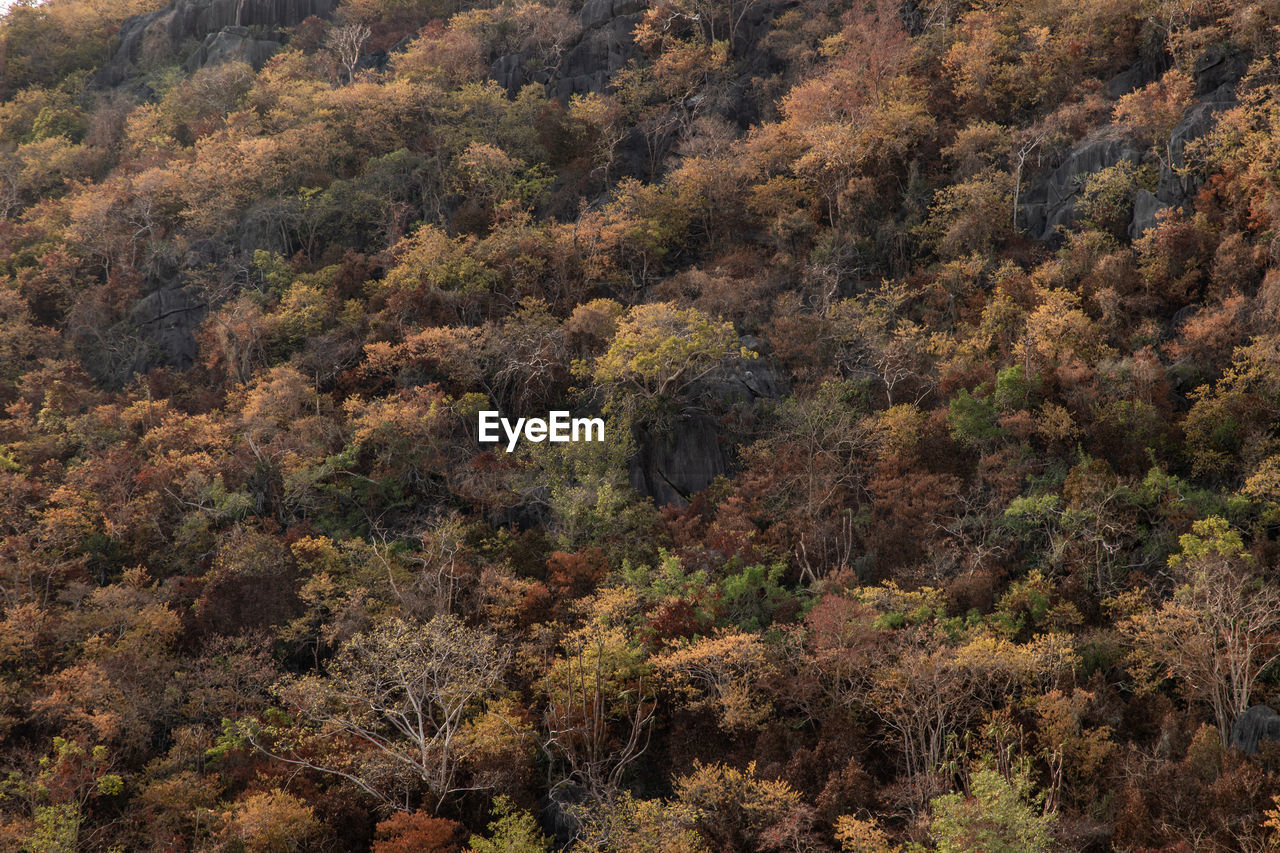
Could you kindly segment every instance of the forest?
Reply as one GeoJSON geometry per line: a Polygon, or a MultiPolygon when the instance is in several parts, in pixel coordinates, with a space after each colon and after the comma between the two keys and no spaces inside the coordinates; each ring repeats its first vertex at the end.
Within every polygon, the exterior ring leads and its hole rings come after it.
{"type": "Polygon", "coordinates": [[[0,15],[0,849],[33,853],[553,853],[1176,853],[1280,850],[1280,716],[1280,651],[1280,1],[1197,0],[19,0],[0,15]],[[539,419],[554,411],[603,422],[606,441],[484,443],[481,412],[539,419]]]}

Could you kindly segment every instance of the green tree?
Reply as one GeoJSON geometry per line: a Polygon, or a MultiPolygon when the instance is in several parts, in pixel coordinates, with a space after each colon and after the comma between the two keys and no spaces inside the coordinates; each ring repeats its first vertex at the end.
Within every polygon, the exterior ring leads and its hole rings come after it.
{"type": "Polygon", "coordinates": [[[551,846],[550,840],[541,832],[533,816],[526,811],[518,810],[506,796],[500,796],[494,799],[493,811],[494,819],[488,825],[489,838],[473,834],[469,843],[469,853],[549,853],[551,846]]]}
{"type": "Polygon", "coordinates": [[[633,307],[621,320],[608,350],[592,364],[579,366],[580,372],[590,377],[609,394],[612,405],[633,410],[638,403],[669,402],[677,398],[699,380],[707,377],[733,357],[753,358],[756,354],[741,346],[731,323],[715,320],[695,308],[681,309],[669,301],[633,307]]]}
{"type": "Polygon", "coordinates": [[[1029,777],[1020,773],[1009,779],[991,768],[975,770],[970,779],[970,795],[955,793],[939,796],[931,801],[930,833],[938,853],[1041,853],[1052,849],[1053,816],[1041,814],[1029,777]]]}

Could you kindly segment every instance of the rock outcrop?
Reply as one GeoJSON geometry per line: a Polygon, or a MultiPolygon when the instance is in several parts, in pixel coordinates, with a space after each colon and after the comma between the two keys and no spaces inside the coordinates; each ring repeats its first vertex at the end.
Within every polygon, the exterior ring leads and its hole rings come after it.
{"type": "MultiPolygon", "coordinates": [[[[549,96],[565,100],[576,94],[605,92],[615,74],[641,52],[633,37],[633,32],[649,0],[587,0],[576,15],[581,32],[567,47],[555,68],[529,69],[530,54],[512,54],[499,57],[491,64],[490,76],[512,95],[529,82],[546,85],[549,96]]],[[[751,8],[737,26],[738,34],[734,41],[736,56],[754,55],[750,48],[768,31],[769,23],[780,8],[777,4],[764,3],[751,8]]],[[[763,55],[755,55],[760,67],[752,67],[745,78],[761,74],[767,64],[763,55]]]]}
{"type": "Polygon", "coordinates": [[[638,451],[631,463],[632,486],[638,493],[652,498],[656,505],[686,504],[692,495],[710,485],[716,477],[727,472],[727,459],[715,422],[703,413],[685,414],[661,431],[643,432],[638,436],[638,451]]]}
{"type": "Polygon", "coordinates": [[[231,61],[243,62],[253,67],[255,71],[260,70],[273,53],[281,47],[281,42],[273,39],[260,39],[253,36],[248,28],[230,26],[209,35],[197,50],[187,60],[185,67],[188,73],[193,73],[203,67],[231,61]]]}
{"type": "Polygon", "coordinates": [[[1125,161],[1139,164],[1144,154],[1134,141],[1108,127],[1104,132],[1080,142],[1067,153],[1060,165],[1044,177],[1030,183],[1022,205],[1023,224],[1027,234],[1045,242],[1056,237],[1060,229],[1072,225],[1077,219],[1076,208],[1080,193],[1088,176],[1125,161]]]}
{"type": "Polygon", "coordinates": [[[131,371],[135,373],[143,373],[160,366],[184,369],[192,365],[198,356],[196,333],[206,317],[208,307],[195,282],[224,259],[225,248],[211,240],[201,240],[192,244],[186,253],[153,273],[147,280],[149,291],[133,304],[120,329],[140,343],[131,371]]]}
{"type": "Polygon", "coordinates": [[[1232,747],[1250,755],[1255,754],[1263,740],[1280,740],[1280,715],[1268,706],[1257,705],[1249,708],[1237,719],[1232,730],[1230,743],[1232,747]]]}
{"type": "Polygon", "coordinates": [[[178,0],[169,8],[130,18],[121,25],[119,46],[111,59],[96,75],[95,84],[104,87],[118,86],[129,80],[141,66],[174,60],[192,41],[199,45],[191,58],[204,56],[193,65],[189,60],[188,71],[210,62],[238,58],[258,67],[281,42],[269,35],[279,28],[294,26],[310,16],[328,17],[337,6],[337,0],[241,0],[210,0],[178,0]]]}
{"type": "MultiPolygon", "coordinates": [[[[1021,207],[1021,219],[1025,234],[1042,241],[1056,240],[1062,227],[1069,227],[1076,219],[1076,204],[1087,177],[1126,160],[1135,164],[1159,162],[1159,178],[1154,192],[1143,188],[1136,192],[1128,234],[1134,240],[1157,224],[1160,211],[1189,203],[1199,187],[1199,179],[1183,172],[1188,144],[1211,133],[1220,112],[1236,103],[1235,87],[1248,69],[1249,54],[1217,47],[1206,50],[1195,62],[1195,91],[1197,99],[1170,133],[1167,161],[1159,161],[1112,125],[1104,128],[1069,149],[1050,171],[1028,181],[1021,207]]],[[[1151,69],[1139,63],[1111,80],[1107,86],[1108,94],[1117,98],[1154,78],[1151,69]]]]}
{"type": "MultiPolygon", "coordinates": [[[[707,408],[687,411],[662,429],[641,430],[637,437],[637,451],[631,462],[630,472],[633,487],[638,493],[652,498],[657,505],[686,504],[691,496],[709,486],[715,478],[729,471],[731,459],[731,450],[716,419],[707,413],[707,409],[725,412],[736,410],[739,417],[749,418],[761,400],[783,397],[783,381],[774,368],[763,359],[738,359],[716,374],[696,384],[691,393],[692,398],[708,401],[707,408]]],[[[744,347],[757,348],[758,342],[748,337],[741,342],[744,347]]]]}
{"type": "MultiPolygon", "coordinates": [[[[1154,194],[1155,200],[1166,207],[1187,204],[1201,185],[1198,177],[1180,173],[1186,163],[1185,154],[1188,143],[1208,135],[1217,123],[1218,114],[1236,103],[1235,87],[1247,70],[1251,56],[1243,51],[1230,51],[1220,47],[1214,47],[1205,51],[1197,60],[1194,68],[1195,92],[1198,99],[1186,112],[1183,118],[1172,130],[1168,146],[1169,161],[1161,163],[1158,186],[1154,194]]],[[[1152,200],[1143,198],[1135,201],[1134,218],[1129,234],[1139,234],[1155,224],[1152,200]]]]}
{"type": "Polygon", "coordinates": [[[1141,188],[1135,195],[1131,221],[1127,232],[1131,240],[1137,240],[1148,230],[1155,227],[1158,223],[1158,214],[1169,208],[1170,204],[1161,200],[1151,191],[1141,188]]]}
{"type": "Polygon", "coordinates": [[[588,0],[576,15],[582,32],[568,48],[557,67],[531,70],[527,67],[530,56],[525,54],[510,54],[498,58],[491,65],[490,76],[512,95],[530,82],[546,85],[551,96],[566,99],[574,94],[604,91],[614,74],[640,52],[631,34],[646,4],[644,0],[588,0]]]}
{"type": "Polygon", "coordinates": [[[142,372],[162,364],[184,370],[193,364],[198,354],[194,333],[204,318],[206,304],[188,289],[178,284],[157,290],[137,302],[133,307],[129,319],[140,339],[147,344],[145,363],[135,364],[134,371],[142,372]]]}

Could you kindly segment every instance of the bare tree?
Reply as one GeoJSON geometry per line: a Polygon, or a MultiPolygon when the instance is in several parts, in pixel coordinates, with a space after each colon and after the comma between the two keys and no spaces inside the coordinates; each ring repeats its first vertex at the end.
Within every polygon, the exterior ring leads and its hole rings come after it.
{"type": "Polygon", "coordinates": [[[332,28],[327,34],[325,44],[335,55],[347,73],[347,81],[351,82],[364,45],[371,36],[371,29],[366,25],[355,22],[332,28]]]}
{"type": "Polygon", "coordinates": [[[460,742],[465,726],[497,692],[510,657],[493,635],[468,627],[452,615],[441,615],[420,626],[392,618],[370,632],[353,637],[330,663],[330,677],[310,676],[279,684],[275,691],[330,743],[358,743],[368,748],[364,756],[354,759],[348,754],[329,758],[300,750],[280,750],[259,737],[254,740],[264,752],[289,763],[340,776],[386,803],[407,782],[422,782],[436,799],[437,806],[452,793],[467,789],[459,785],[460,742]]]}
{"type": "Polygon", "coordinates": [[[552,791],[567,784],[580,786],[594,803],[610,802],[620,791],[623,774],[647,750],[656,703],[650,698],[643,679],[626,677],[625,641],[612,632],[597,629],[580,638],[552,670],[547,687],[551,699],[545,716],[548,733],[543,749],[564,774],[552,791]]]}
{"type": "Polygon", "coordinates": [[[1181,537],[1182,553],[1170,559],[1170,565],[1182,574],[1182,583],[1171,598],[1156,609],[1146,609],[1136,595],[1118,597],[1118,604],[1133,612],[1121,627],[1135,645],[1131,663],[1140,679],[1150,687],[1168,676],[1176,677],[1186,698],[1206,702],[1213,712],[1224,747],[1228,744],[1236,717],[1249,706],[1256,681],[1263,671],[1280,657],[1280,592],[1253,568],[1251,555],[1245,553],[1239,536],[1220,518],[1215,517],[1195,523],[1193,533],[1181,537]]]}
{"type": "Polygon", "coordinates": [[[1034,130],[1023,140],[1014,153],[1013,159],[1014,165],[1014,186],[1012,212],[1012,223],[1015,230],[1018,226],[1018,217],[1022,180],[1026,163],[1032,153],[1041,145],[1048,135],[1048,129],[1034,130]]]}

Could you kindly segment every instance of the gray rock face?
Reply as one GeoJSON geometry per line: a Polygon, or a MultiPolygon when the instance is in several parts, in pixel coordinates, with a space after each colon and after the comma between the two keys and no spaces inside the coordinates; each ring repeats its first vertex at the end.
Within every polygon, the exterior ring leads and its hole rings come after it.
{"type": "MultiPolygon", "coordinates": [[[[759,399],[781,399],[783,382],[776,370],[767,360],[735,358],[725,369],[708,377],[695,385],[693,392],[696,397],[713,400],[721,406],[753,407],[759,399]]],[[[754,350],[759,350],[760,342],[753,337],[741,338],[741,346],[754,350]]]]}
{"type": "MultiPolygon", "coordinates": [[[[633,40],[632,33],[641,16],[637,13],[625,13],[608,19],[598,26],[584,31],[583,36],[566,56],[561,72],[551,84],[551,95],[565,100],[574,94],[604,91],[613,75],[624,67],[639,51],[633,40]]],[[[613,2],[614,8],[629,8],[636,4],[613,2]]],[[[605,3],[609,0],[594,0],[605,3]]],[[[589,11],[585,6],[582,12],[589,11]]]]}
{"type": "Polygon", "coordinates": [[[187,289],[176,284],[155,291],[137,302],[130,313],[130,321],[136,327],[138,337],[147,344],[150,351],[142,362],[134,365],[134,371],[143,372],[162,363],[182,370],[194,363],[199,352],[194,335],[204,317],[206,304],[187,289]]]}
{"type": "Polygon", "coordinates": [[[1187,144],[1210,133],[1217,122],[1217,114],[1236,103],[1235,87],[1248,68],[1249,55],[1240,51],[1230,51],[1220,47],[1208,48],[1196,61],[1194,71],[1198,102],[1188,109],[1182,120],[1172,131],[1169,146],[1170,163],[1162,163],[1156,197],[1167,205],[1183,204],[1199,189],[1200,181],[1196,176],[1177,174],[1185,164],[1185,152],[1187,144]]]}
{"type": "Polygon", "coordinates": [[[1138,191],[1135,197],[1131,224],[1128,231],[1129,237],[1133,240],[1137,240],[1148,230],[1156,226],[1158,213],[1170,207],[1170,205],[1160,200],[1150,191],[1143,189],[1138,191]]]}
{"type": "Polygon", "coordinates": [[[1028,184],[1022,207],[1025,228],[1028,234],[1040,240],[1049,240],[1055,237],[1059,228],[1073,224],[1076,219],[1076,204],[1087,177],[1125,160],[1137,164],[1142,160],[1142,152],[1132,140],[1114,135],[1085,139],[1070,150],[1060,165],[1047,175],[1028,184]]]}
{"type": "MultiPolygon", "coordinates": [[[[730,455],[717,421],[704,411],[688,411],[664,431],[643,431],[637,437],[638,450],[631,463],[632,486],[641,494],[651,497],[657,505],[686,504],[691,496],[709,486],[716,477],[728,471],[730,455]]],[[[780,399],[783,395],[783,379],[766,359],[736,359],[719,373],[697,383],[691,390],[691,397],[710,402],[708,408],[720,411],[736,411],[738,415],[749,418],[762,399],[780,399]]],[[[742,345],[752,348],[759,343],[750,338],[742,340],[742,345]]]]}
{"type": "Polygon", "coordinates": [[[1267,706],[1257,705],[1249,708],[1238,718],[1232,729],[1230,745],[1234,748],[1251,755],[1257,753],[1260,743],[1264,740],[1280,740],[1280,715],[1267,706]]]}
{"type": "Polygon", "coordinates": [[[490,76],[510,94],[514,95],[525,82],[525,77],[523,69],[524,58],[518,54],[510,54],[500,57],[494,61],[490,68],[490,76]]]}
{"type": "MultiPolygon", "coordinates": [[[[237,26],[237,0],[177,0],[171,7],[128,19],[121,25],[119,46],[111,60],[98,72],[94,83],[103,87],[117,86],[129,79],[139,66],[151,62],[171,61],[186,41],[199,41],[205,49],[208,37],[237,26]]],[[[241,27],[254,27],[266,30],[294,26],[310,16],[328,17],[337,6],[337,0],[245,0],[239,16],[241,27]]],[[[242,48],[250,52],[262,48],[242,48]]],[[[220,50],[231,49],[226,43],[220,50]]]]}
{"type": "Polygon", "coordinates": [[[1105,90],[1109,98],[1117,99],[1128,93],[1135,91],[1146,83],[1145,76],[1141,67],[1135,65],[1118,74],[1106,83],[1105,90]]]}
{"type": "MultiPolygon", "coordinates": [[[[1192,106],[1171,133],[1169,148],[1170,162],[1161,164],[1159,183],[1155,196],[1168,205],[1180,204],[1192,196],[1199,187],[1199,179],[1191,175],[1179,175],[1178,170],[1185,166],[1185,151],[1188,143],[1208,135],[1216,123],[1217,114],[1231,105],[1234,100],[1204,100],[1192,106]]],[[[1226,87],[1214,91],[1221,95],[1226,87]]]]}
{"type": "Polygon", "coordinates": [[[583,31],[573,44],[568,47],[557,69],[529,70],[526,65],[531,56],[520,54],[511,54],[500,57],[491,64],[490,76],[512,95],[529,82],[546,85],[551,96],[566,100],[573,95],[604,91],[613,75],[640,52],[631,35],[646,4],[643,0],[588,0],[576,15],[583,31]]]}
{"type": "Polygon", "coordinates": [[[1247,72],[1251,57],[1248,52],[1216,45],[1208,48],[1196,59],[1193,69],[1193,74],[1196,86],[1195,93],[1197,97],[1205,97],[1225,86],[1233,87],[1247,72]]]}
{"type": "Polygon", "coordinates": [[[923,33],[926,17],[924,11],[920,7],[918,0],[904,0],[899,4],[898,14],[903,26],[911,37],[919,36],[923,33]]]}
{"type": "MultiPolygon", "coordinates": [[[[1171,132],[1168,147],[1169,161],[1160,163],[1159,178],[1155,193],[1140,189],[1135,196],[1133,212],[1128,233],[1135,240],[1157,224],[1157,214],[1162,210],[1187,203],[1199,188],[1199,178],[1182,173],[1188,144],[1209,134],[1215,125],[1219,113],[1236,103],[1235,86],[1247,70],[1250,58],[1247,53],[1215,46],[1205,51],[1196,61],[1194,73],[1198,99],[1171,132]]],[[[1103,131],[1111,135],[1086,139],[1072,148],[1063,161],[1052,173],[1028,182],[1022,207],[1023,224],[1027,234],[1042,241],[1052,240],[1060,226],[1068,226],[1075,221],[1078,195],[1086,177],[1123,160],[1139,164],[1144,156],[1135,143],[1114,135],[1114,128],[1103,131]]],[[[1111,80],[1107,87],[1109,96],[1118,97],[1155,78],[1147,67],[1139,63],[1111,80]]]]}
{"type": "Polygon", "coordinates": [[[232,61],[243,62],[253,67],[255,71],[260,70],[273,53],[280,48],[281,43],[275,40],[254,38],[246,27],[225,27],[221,31],[209,35],[196,52],[189,57],[185,65],[187,72],[192,73],[201,68],[232,61]]]}
{"type": "Polygon", "coordinates": [[[586,30],[599,28],[616,18],[626,15],[636,14],[644,9],[647,4],[642,0],[587,0],[578,14],[579,23],[586,30]]]}
{"type": "Polygon", "coordinates": [[[644,434],[639,437],[639,450],[631,465],[632,484],[638,493],[651,497],[657,505],[685,505],[692,495],[705,488],[727,469],[726,456],[721,446],[715,423],[703,413],[683,417],[666,431],[656,434],[644,434]]]}

